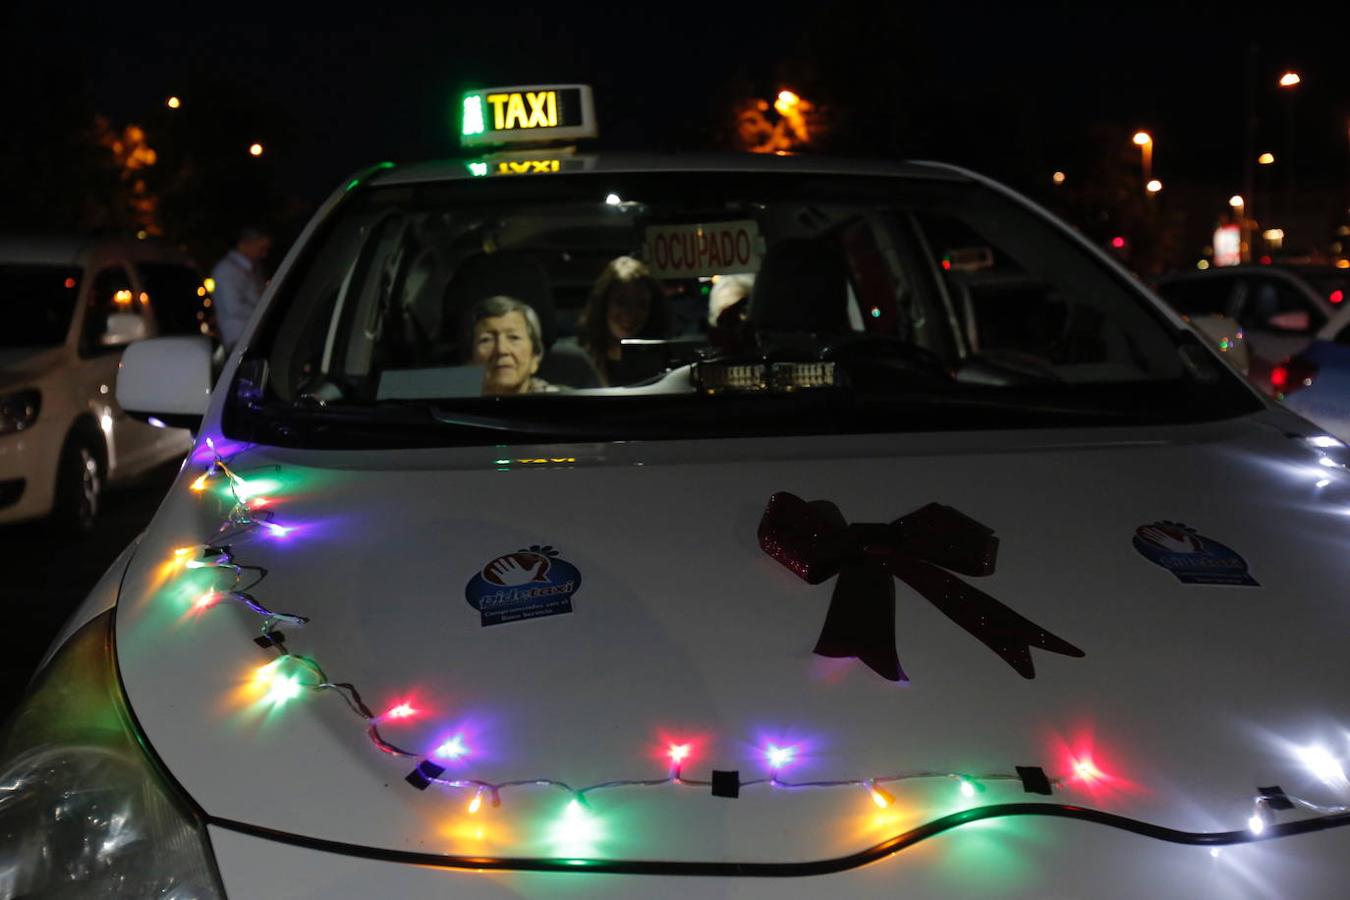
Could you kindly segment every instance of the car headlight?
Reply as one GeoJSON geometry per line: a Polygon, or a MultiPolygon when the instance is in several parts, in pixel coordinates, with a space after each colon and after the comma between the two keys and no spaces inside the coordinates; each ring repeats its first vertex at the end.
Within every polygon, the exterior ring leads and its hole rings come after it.
{"type": "Polygon", "coordinates": [[[40,411],[41,396],[38,390],[28,389],[8,394],[0,395],[0,434],[20,431],[32,425],[40,411]]]}
{"type": "Polygon", "coordinates": [[[118,682],[113,654],[112,611],[100,615],[79,630],[53,658],[0,736],[0,898],[40,896],[60,898],[91,897],[219,898],[223,896],[205,831],[197,814],[170,783],[140,743],[118,682]]]}

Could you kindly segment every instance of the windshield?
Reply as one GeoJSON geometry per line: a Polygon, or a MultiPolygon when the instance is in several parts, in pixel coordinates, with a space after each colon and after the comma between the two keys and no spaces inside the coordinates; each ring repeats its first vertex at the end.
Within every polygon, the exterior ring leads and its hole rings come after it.
{"type": "Polygon", "coordinates": [[[39,347],[60,345],[65,342],[78,294],[81,272],[79,268],[65,266],[0,264],[0,347],[39,347]]]}
{"type": "Polygon", "coordinates": [[[966,180],[698,172],[491,178],[369,188],[355,193],[316,237],[282,287],[236,384],[227,424],[261,439],[319,443],[374,442],[490,443],[505,439],[683,437],[1025,426],[1127,420],[1186,421],[1237,414],[1255,401],[1123,279],[1038,214],[994,191],[966,180]]]}

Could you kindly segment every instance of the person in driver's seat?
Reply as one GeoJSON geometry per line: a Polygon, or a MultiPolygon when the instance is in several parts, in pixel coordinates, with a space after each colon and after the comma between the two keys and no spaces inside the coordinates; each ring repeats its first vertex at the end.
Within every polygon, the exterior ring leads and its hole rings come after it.
{"type": "Polygon", "coordinates": [[[535,376],[539,368],[543,350],[541,325],[535,310],[527,304],[508,296],[498,295],[477,302],[466,314],[461,346],[470,362],[484,367],[482,395],[502,395],[547,392],[557,392],[558,388],[535,376]]]}

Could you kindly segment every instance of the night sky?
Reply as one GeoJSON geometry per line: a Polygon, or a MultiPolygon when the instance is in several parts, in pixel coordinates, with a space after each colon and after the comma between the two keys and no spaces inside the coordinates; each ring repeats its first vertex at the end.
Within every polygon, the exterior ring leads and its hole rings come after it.
{"type": "MultiPolygon", "coordinates": [[[[478,3],[355,15],[278,13],[264,4],[167,8],[122,4],[3,12],[6,94],[18,87],[18,116],[103,114],[118,123],[162,121],[164,97],[177,93],[201,120],[201,104],[212,106],[216,140],[266,143],[269,171],[283,189],[312,204],[356,168],[385,159],[405,161],[456,154],[452,103],[462,88],[545,81],[581,81],[595,86],[603,149],[713,149],[727,144],[729,105],[745,96],[771,97],[783,85],[828,107],[832,125],[820,149],[841,155],[939,158],[970,165],[1035,193],[1055,170],[1086,173],[1103,153],[1129,154],[1128,134],[1145,127],[1156,137],[1155,173],[1170,185],[1208,185],[1217,193],[1241,188],[1249,53],[1257,45],[1250,107],[1258,119],[1257,149],[1285,150],[1291,99],[1299,182],[1346,193],[1350,168],[1350,4],[1273,4],[1259,16],[1232,4],[1205,3],[1185,9],[1130,3],[1093,5],[819,4],[568,4],[478,3]],[[1304,78],[1295,97],[1274,87],[1286,67],[1304,78]],[[72,92],[79,100],[50,104],[51,91],[72,92]]],[[[21,144],[7,159],[42,154],[42,146],[21,144]]],[[[25,142],[28,129],[16,128],[4,140],[25,142]]]]}

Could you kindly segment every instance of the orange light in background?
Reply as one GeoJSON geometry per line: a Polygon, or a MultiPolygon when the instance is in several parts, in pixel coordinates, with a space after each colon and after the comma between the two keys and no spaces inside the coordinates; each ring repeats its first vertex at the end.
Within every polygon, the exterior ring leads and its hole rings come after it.
{"type": "Polygon", "coordinates": [[[1135,133],[1132,138],[1133,143],[1139,146],[1143,146],[1152,143],[1153,139],[1149,133],[1141,130],[1135,133]]]}
{"type": "Polygon", "coordinates": [[[1235,194],[1229,198],[1229,206],[1235,209],[1239,209],[1245,206],[1245,199],[1240,195],[1235,194]]]}
{"type": "Polygon", "coordinates": [[[1066,180],[1066,173],[1062,171],[1055,171],[1052,175],[1052,182],[1057,185],[1063,184],[1066,180]]]}
{"type": "Polygon", "coordinates": [[[1163,189],[1163,185],[1161,181],[1157,179],[1151,179],[1146,185],[1146,191],[1151,194],[1155,194],[1159,192],[1163,189]]]}
{"type": "Polygon", "coordinates": [[[216,288],[216,283],[212,277],[206,277],[203,282],[203,286],[207,292],[213,292],[216,288]]]}
{"type": "Polygon", "coordinates": [[[1257,162],[1261,165],[1269,165],[1275,163],[1275,156],[1269,152],[1263,152],[1258,157],[1257,162]]]}
{"type": "Polygon", "coordinates": [[[1279,80],[1280,87],[1291,87],[1301,83],[1301,76],[1297,73],[1290,70],[1283,74],[1279,80]]]}
{"type": "Polygon", "coordinates": [[[166,101],[166,106],[171,109],[179,109],[181,106],[181,101],[179,97],[175,96],[169,96],[166,101]]]}
{"type": "Polygon", "coordinates": [[[116,291],[113,299],[116,304],[121,306],[130,305],[133,299],[133,295],[130,290],[125,289],[116,291]]]}
{"type": "Polygon", "coordinates": [[[251,156],[256,157],[260,157],[264,151],[263,145],[255,142],[249,146],[248,151],[251,156]]]}
{"type": "Polygon", "coordinates": [[[787,115],[796,107],[800,104],[800,97],[791,90],[783,89],[778,94],[774,104],[775,110],[781,115],[787,115]]]}

